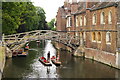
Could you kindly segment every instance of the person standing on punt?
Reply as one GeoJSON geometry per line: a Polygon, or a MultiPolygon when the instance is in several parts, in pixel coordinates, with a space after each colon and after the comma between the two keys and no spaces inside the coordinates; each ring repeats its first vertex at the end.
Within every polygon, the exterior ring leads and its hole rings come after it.
{"type": "Polygon", "coordinates": [[[49,62],[50,56],[50,50],[47,55],[47,58],[49,62]]]}

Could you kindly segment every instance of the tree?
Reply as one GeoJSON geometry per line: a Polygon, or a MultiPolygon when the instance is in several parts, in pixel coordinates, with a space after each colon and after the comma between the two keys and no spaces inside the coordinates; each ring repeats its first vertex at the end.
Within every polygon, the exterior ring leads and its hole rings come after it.
{"type": "Polygon", "coordinates": [[[45,20],[46,18],[44,9],[40,7],[36,7],[38,17],[37,17],[39,20],[38,25],[38,29],[41,29],[39,30],[44,29],[45,29],[44,26],[45,28],[46,21],[45,20]]]}
{"type": "Polygon", "coordinates": [[[4,34],[11,34],[19,32],[23,32],[28,31],[40,29],[45,29],[44,26],[45,28],[46,24],[45,18],[46,20],[44,9],[40,7],[36,7],[31,3],[33,2],[3,2],[2,7],[2,29],[4,34]]]}
{"type": "Polygon", "coordinates": [[[21,13],[20,9],[21,7],[21,6],[20,2],[11,2],[13,3],[7,2],[3,2],[2,5],[2,25],[3,33],[10,34],[12,33],[16,33],[16,29],[18,29],[19,25],[22,24],[21,21],[20,17],[21,13]]]}
{"type": "Polygon", "coordinates": [[[51,21],[47,23],[49,28],[49,29],[53,30],[57,30],[54,28],[55,19],[52,19],[51,21]]]}

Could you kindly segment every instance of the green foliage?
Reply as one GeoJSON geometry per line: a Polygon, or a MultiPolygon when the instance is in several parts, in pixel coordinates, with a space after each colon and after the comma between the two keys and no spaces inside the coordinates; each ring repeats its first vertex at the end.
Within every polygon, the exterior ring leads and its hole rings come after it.
{"type": "Polygon", "coordinates": [[[19,32],[23,32],[28,31],[39,29],[44,29],[45,23],[45,18],[46,20],[44,9],[40,7],[36,7],[31,3],[33,2],[3,2],[2,5],[2,29],[4,34],[11,34],[19,32]]]}
{"type": "Polygon", "coordinates": [[[49,29],[54,30],[55,30],[54,25],[55,19],[52,19],[51,21],[47,23],[49,28],[49,29]]]}
{"type": "Polygon", "coordinates": [[[54,27],[50,30],[56,31],[56,26],[54,29],[54,27]]]}

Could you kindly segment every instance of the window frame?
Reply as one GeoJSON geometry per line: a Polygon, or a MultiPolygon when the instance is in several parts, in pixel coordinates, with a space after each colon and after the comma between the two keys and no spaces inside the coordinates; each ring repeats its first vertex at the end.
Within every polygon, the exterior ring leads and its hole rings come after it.
{"type": "Polygon", "coordinates": [[[96,42],[96,33],[94,32],[92,32],[92,42],[96,42]]]}
{"type": "Polygon", "coordinates": [[[79,25],[78,16],[76,16],[76,27],[80,26],[79,25]]]}
{"type": "Polygon", "coordinates": [[[105,24],[105,12],[101,12],[100,18],[101,17],[100,19],[102,20],[100,20],[101,24],[105,24]]]}
{"type": "Polygon", "coordinates": [[[106,44],[111,44],[111,39],[112,41],[111,36],[111,32],[106,32],[106,44]],[[110,40],[107,40],[107,36],[109,39],[110,40]],[[110,35],[107,35],[108,34],[110,35]]]}
{"type": "Polygon", "coordinates": [[[87,24],[86,14],[84,17],[84,26],[88,25],[87,24]]]}
{"type": "Polygon", "coordinates": [[[95,25],[96,25],[97,21],[97,17],[96,13],[94,13],[92,19],[92,24],[95,25]]]}
{"type": "Polygon", "coordinates": [[[108,14],[108,24],[112,24],[112,11],[110,10],[108,14]]]}
{"type": "Polygon", "coordinates": [[[83,20],[82,21],[82,16],[80,16],[80,26],[84,25],[82,24],[83,20]]]}
{"type": "Polygon", "coordinates": [[[97,32],[97,39],[98,43],[101,43],[102,39],[102,37],[101,32],[97,32]]]}

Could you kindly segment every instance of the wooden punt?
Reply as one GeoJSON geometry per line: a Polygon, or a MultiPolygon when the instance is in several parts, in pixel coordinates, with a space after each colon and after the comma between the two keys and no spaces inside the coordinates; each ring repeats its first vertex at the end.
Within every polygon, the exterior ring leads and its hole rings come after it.
{"type": "Polygon", "coordinates": [[[16,56],[21,57],[25,57],[29,54],[26,52],[22,52],[22,54],[19,54],[16,56]]]}
{"type": "Polygon", "coordinates": [[[27,46],[23,49],[28,50],[29,50],[29,46],[27,46]]]}
{"type": "Polygon", "coordinates": [[[41,59],[41,58],[40,56],[39,60],[43,65],[48,66],[52,66],[52,64],[48,61],[45,59],[41,59]],[[46,62],[43,61],[46,60],[46,62]]]}
{"type": "Polygon", "coordinates": [[[57,58],[51,58],[52,63],[57,66],[60,66],[61,64],[62,63],[58,60],[55,59],[57,58]]]}

